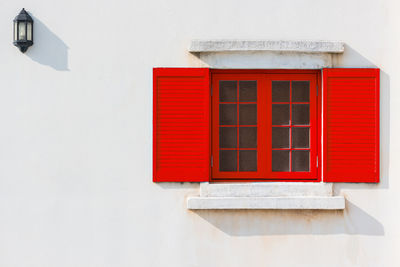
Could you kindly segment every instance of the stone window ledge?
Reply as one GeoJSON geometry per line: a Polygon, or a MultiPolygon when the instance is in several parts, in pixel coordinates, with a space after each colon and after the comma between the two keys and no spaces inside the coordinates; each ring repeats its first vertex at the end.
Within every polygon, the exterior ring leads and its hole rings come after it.
{"type": "Polygon", "coordinates": [[[201,183],[200,188],[200,196],[187,198],[187,208],[193,210],[206,209],[302,209],[339,210],[345,209],[345,200],[343,196],[332,196],[332,183],[278,183],[273,182],[269,183],[233,183],[219,184],[201,183]]]}
{"type": "Polygon", "coordinates": [[[285,52],[312,53],[344,53],[344,43],[337,41],[320,41],[298,40],[237,40],[192,40],[188,50],[193,53],[212,52],[242,51],[262,51],[285,52]]]}

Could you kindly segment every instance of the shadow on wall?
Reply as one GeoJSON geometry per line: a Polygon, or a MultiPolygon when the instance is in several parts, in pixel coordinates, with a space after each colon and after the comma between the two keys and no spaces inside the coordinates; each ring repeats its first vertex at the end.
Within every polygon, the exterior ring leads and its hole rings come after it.
{"type": "Polygon", "coordinates": [[[390,157],[390,95],[390,77],[385,71],[381,70],[380,75],[380,181],[379,186],[382,188],[389,188],[389,179],[390,157]]]}
{"type": "Polygon", "coordinates": [[[379,66],[377,66],[359,53],[349,45],[345,45],[345,49],[343,54],[337,54],[333,56],[332,60],[334,68],[381,68],[380,71],[380,182],[376,184],[366,184],[336,183],[334,189],[336,194],[343,189],[366,189],[383,188],[387,189],[389,188],[390,146],[390,76],[379,66]]]}
{"type": "Polygon", "coordinates": [[[34,45],[27,50],[26,55],[32,59],[32,60],[41,64],[49,66],[54,69],[58,71],[69,71],[68,66],[68,46],[44,24],[37,18],[31,15],[34,20],[34,45]]]}
{"type": "MultiPolygon", "coordinates": [[[[380,236],[385,234],[383,225],[377,220],[366,212],[351,202],[346,199],[346,209],[342,211],[308,210],[310,211],[296,210],[202,210],[190,212],[200,217],[221,231],[231,236],[291,235],[331,235],[338,234],[380,236]]],[[[337,68],[381,68],[380,77],[380,183],[375,184],[357,183],[335,183],[334,188],[335,194],[343,194],[347,190],[363,190],[367,189],[373,191],[377,189],[389,189],[390,145],[390,77],[381,66],[377,66],[346,44],[344,53],[332,57],[332,67],[337,68]]],[[[181,184],[174,184],[172,185],[161,185],[162,189],[171,190],[186,188],[181,184]]],[[[241,68],[246,68],[246,61],[241,68]]],[[[214,60],[218,61],[219,57],[214,60]]],[[[193,190],[197,189],[193,186],[193,190]]]]}
{"type": "MultiPolygon", "coordinates": [[[[266,51],[249,52],[201,53],[194,53],[199,59],[211,68],[242,68],[246,69],[250,68],[276,68],[276,66],[284,67],[289,66],[295,62],[299,68],[319,68],[331,62],[333,68],[380,68],[368,59],[359,53],[349,45],[345,44],[344,53],[338,54],[332,54],[331,58],[327,59],[328,55],[321,55],[317,54],[303,58],[304,54],[298,53],[284,52],[274,53],[266,51]],[[305,63],[304,60],[310,61],[305,63]]],[[[360,189],[389,188],[389,170],[390,164],[389,160],[390,148],[390,77],[382,68],[380,74],[380,182],[377,184],[336,184],[335,191],[340,191],[340,189],[360,189]]]]}
{"type": "MultiPolygon", "coordinates": [[[[276,66],[290,66],[291,62],[295,62],[299,68],[319,68],[331,62],[331,67],[336,68],[380,68],[368,59],[359,53],[349,45],[345,44],[344,53],[339,54],[325,55],[317,54],[303,58],[304,54],[288,52],[270,52],[266,51],[250,52],[202,53],[205,55],[200,55],[200,53],[194,53],[197,57],[212,68],[242,68],[246,69],[250,68],[276,68],[276,66]],[[304,60],[310,61],[304,64],[304,60]],[[331,57],[329,60],[325,57],[331,57]]],[[[390,77],[382,68],[380,74],[380,182],[377,184],[349,184],[341,183],[335,184],[335,191],[339,191],[342,189],[360,189],[389,188],[389,173],[390,131],[390,77]]]]}
{"type": "Polygon", "coordinates": [[[231,236],[251,236],[274,235],[323,235],[342,234],[359,235],[384,236],[384,228],[382,224],[364,211],[350,202],[346,200],[346,211],[307,210],[309,211],[299,210],[218,210],[205,211],[199,210],[193,212],[223,232],[231,236]]]}

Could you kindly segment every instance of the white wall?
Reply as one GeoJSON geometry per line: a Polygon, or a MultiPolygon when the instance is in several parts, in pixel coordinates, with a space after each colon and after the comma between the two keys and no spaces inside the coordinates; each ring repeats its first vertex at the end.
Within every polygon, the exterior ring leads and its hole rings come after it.
{"type": "Polygon", "coordinates": [[[196,1],[173,0],[167,1],[89,0],[32,1],[14,0],[0,2],[0,266],[250,266],[400,266],[400,216],[398,211],[400,204],[400,141],[396,138],[400,133],[400,28],[399,3],[395,0],[346,0],[214,1],[210,0],[196,1]],[[152,68],[158,66],[202,66],[206,64],[186,51],[190,41],[196,38],[285,39],[340,40],[346,42],[346,52],[335,59],[335,67],[381,67],[381,183],[376,185],[356,184],[338,184],[334,191],[345,194],[348,201],[345,212],[297,211],[212,211],[192,212],[185,209],[185,196],[198,194],[198,184],[153,184],[152,179],[152,68]],[[23,6],[32,13],[35,21],[35,45],[22,55],[12,44],[12,21],[23,6]]]}

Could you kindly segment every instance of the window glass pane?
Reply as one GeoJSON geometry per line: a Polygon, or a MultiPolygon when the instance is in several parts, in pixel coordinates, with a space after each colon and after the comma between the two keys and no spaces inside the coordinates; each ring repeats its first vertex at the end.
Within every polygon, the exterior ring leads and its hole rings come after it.
{"type": "Polygon", "coordinates": [[[237,171],[237,150],[220,150],[219,166],[219,170],[222,171],[237,171]]]}
{"type": "Polygon", "coordinates": [[[17,41],[18,37],[17,32],[18,34],[18,28],[17,27],[18,23],[16,22],[14,22],[14,41],[17,41]]]}
{"type": "Polygon", "coordinates": [[[272,101],[275,102],[289,102],[290,100],[290,81],[272,81],[272,101]]]}
{"type": "Polygon", "coordinates": [[[292,84],[292,102],[309,102],[309,96],[310,90],[309,91],[310,84],[309,86],[309,81],[293,81],[292,84]]]}
{"type": "Polygon", "coordinates": [[[219,84],[219,94],[220,102],[236,102],[237,100],[237,82],[235,81],[220,81],[219,84]]]}
{"type": "Polygon", "coordinates": [[[293,104],[292,107],[292,124],[295,125],[308,125],[309,123],[309,104],[293,104]]]}
{"type": "Polygon", "coordinates": [[[239,147],[242,148],[257,148],[257,127],[240,127],[239,130],[239,147]]]}
{"type": "Polygon", "coordinates": [[[273,150],[272,153],[272,171],[277,172],[285,172],[289,171],[289,153],[291,152],[287,151],[273,150]]]}
{"type": "Polygon", "coordinates": [[[257,151],[255,150],[243,150],[239,151],[239,171],[257,171],[257,151]]]}
{"type": "Polygon", "coordinates": [[[292,170],[295,171],[309,171],[309,151],[292,151],[292,170]]]}
{"type": "Polygon", "coordinates": [[[292,129],[292,147],[295,148],[309,148],[309,128],[305,128],[301,127],[302,128],[294,127],[292,129]]]}
{"type": "Polygon", "coordinates": [[[235,104],[220,104],[219,107],[220,108],[219,113],[220,113],[219,116],[220,125],[236,125],[237,123],[237,105],[235,104]]]}
{"type": "Polygon", "coordinates": [[[18,40],[25,40],[26,38],[26,29],[25,22],[19,22],[18,25],[18,31],[19,37],[18,35],[18,40]]]}
{"type": "Polygon", "coordinates": [[[239,81],[239,101],[242,102],[256,102],[257,100],[257,81],[239,81]]]}
{"type": "Polygon", "coordinates": [[[219,130],[219,144],[220,148],[236,148],[237,146],[237,127],[220,127],[219,130]]]}
{"type": "Polygon", "coordinates": [[[32,41],[32,23],[30,22],[28,22],[27,27],[27,40],[32,41]]]}
{"type": "Polygon", "coordinates": [[[273,104],[272,107],[272,124],[275,125],[289,125],[290,117],[290,109],[288,104],[273,104]]]}
{"type": "Polygon", "coordinates": [[[239,124],[242,125],[256,125],[257,123],[257,105],[255,104],[240,104],[239,107],[239,124]]]}
{"type": "Polygon", "coordinates": [[[272,148],[289,148],[289,138],[290,128],[286,127],[273,127],[272,130],[272,148]]]}

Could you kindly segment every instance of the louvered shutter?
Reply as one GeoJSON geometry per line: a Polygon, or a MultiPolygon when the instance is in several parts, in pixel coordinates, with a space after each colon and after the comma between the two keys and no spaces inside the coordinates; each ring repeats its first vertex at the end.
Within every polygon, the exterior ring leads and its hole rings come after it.
{"type": "Polygon", "coordinates": [[[205,68],[154,68],[153,74],[153,182],[193,182],[208,181],[210,176],[210,86],[209,69],[205,68]]]}
{"type": "Polygon", "coordinates": [[[324,153],[323,157],[324,169],[324,181],[329,182],[379,182],[379,69],[323,69],[323,92],[324,96],[323,111],[323,115],[324,153]]]}

